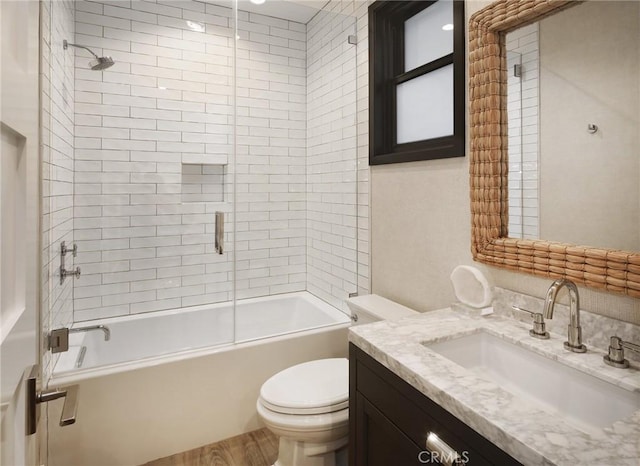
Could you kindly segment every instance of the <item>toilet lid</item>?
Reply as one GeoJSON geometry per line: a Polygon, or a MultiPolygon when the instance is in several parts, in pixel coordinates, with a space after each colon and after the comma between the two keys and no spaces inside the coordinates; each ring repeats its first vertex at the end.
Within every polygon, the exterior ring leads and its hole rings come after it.
{"type": "Polygon", "coordinates": [[[336,358],[312,361],[293,366],[276,374],[264,383],[260,392],[260,399],[264,406],[273,411],[288,414],[314,414],[334,412],[348,407],[349,384],[348,375],[348,360],[344,358],[336,358]]]}

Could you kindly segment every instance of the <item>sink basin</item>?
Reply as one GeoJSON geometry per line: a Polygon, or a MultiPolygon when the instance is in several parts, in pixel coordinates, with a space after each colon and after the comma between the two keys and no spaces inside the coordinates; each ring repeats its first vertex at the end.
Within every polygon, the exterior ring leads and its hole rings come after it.
{"type": "Polygon", "coordinates": [[[588,433],[593,433],[631,415],[640,408],[640,393],[629,391],[536,353],[486,332],[479,332],[436,343],[425,343],[426,347],[463,367],[472,371],[477,375],[492,382],[526,402],[533,403],[543,410],[553,415],[560,415],[577,428],[588,433]]]}

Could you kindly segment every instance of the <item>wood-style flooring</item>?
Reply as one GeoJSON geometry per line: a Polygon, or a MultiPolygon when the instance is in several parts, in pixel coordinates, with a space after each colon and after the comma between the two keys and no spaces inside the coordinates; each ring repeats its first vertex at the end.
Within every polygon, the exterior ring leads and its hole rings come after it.
{"type": "Polygon", "coordinates": [[[265,428],[258,430],[227,439],[192,450],[149,462],[142,466],[271,466],[277,458],[278,446],[278,438],[265,428]]]}

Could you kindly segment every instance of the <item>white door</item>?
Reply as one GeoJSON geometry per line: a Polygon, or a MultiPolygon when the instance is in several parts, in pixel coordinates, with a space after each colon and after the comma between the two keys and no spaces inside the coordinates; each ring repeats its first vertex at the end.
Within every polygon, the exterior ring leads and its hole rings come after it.
{"type": "Polygon", "coordinates": [[[22,373],[38,362],[39,292],[39,158],[39,4],[37,0],[0,0],[0,128],[1,136],[0,159],[0,378],[1,427],[0,464],[4,466],[39,465],[38,435],[25,435],[25,393],[22,373]]]}

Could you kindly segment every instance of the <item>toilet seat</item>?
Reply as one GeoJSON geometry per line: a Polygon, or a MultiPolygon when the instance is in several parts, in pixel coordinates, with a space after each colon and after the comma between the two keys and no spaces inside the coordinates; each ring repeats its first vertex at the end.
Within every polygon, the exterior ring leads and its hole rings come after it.
{"type": "Polygon", "coordinates": [[[277,413],[296,415],[324,414],[339,411],[348,408],[349,383],[348,378],[348,360],[344,358],[334,358],[308,362],[293,366],[273,376],[264,383],[260,391],[260,402],[266,408],[277,413]]]}
{"type": "Polygon", "coordinates": [[[257,401],[256,406],[259,415],[271,429],[279,435],[286,433],[289,435],[294,435],[299,438],[311,432],[315,437],[320,434],[332,437],[336,436],[341,437],[347,435],[349,410],[345,409],[338,411],[321,414],[305,415],[294,415],[281,413],[273,411],[265,407],[261,401],[257,401]]]}
{"type": "Polygon", "coordinates": [[[310,408],[293,408],[271,404],[260,397],[259,400],[263,407],[277,413],[293,415],[302,415],[325,414],[343,410],[348,408],[348,399],[342,402],[333,405],[310,408]]]}

